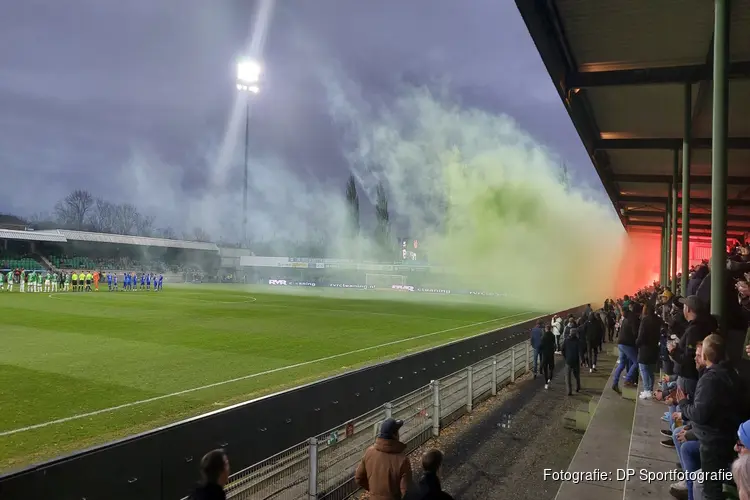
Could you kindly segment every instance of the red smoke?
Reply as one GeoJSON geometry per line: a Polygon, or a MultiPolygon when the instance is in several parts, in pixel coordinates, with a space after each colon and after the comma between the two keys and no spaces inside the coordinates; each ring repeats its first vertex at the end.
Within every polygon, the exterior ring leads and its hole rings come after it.
{"type": "MultiPolygon", "coordinates": [[[[618,296],[630,293],[659,280],[660,268],[661,234],[656,234],[632,232],[625,241],[625,247],[619,269],[616,290],[618,296]]],[[[691,266],[710,256],[710,243],[700,240],[691,238],[689,256],[691,266]]],[[[677,248],[677,270],[680,274],[682,267],[682,240],[678,237],[677,248]]]]}

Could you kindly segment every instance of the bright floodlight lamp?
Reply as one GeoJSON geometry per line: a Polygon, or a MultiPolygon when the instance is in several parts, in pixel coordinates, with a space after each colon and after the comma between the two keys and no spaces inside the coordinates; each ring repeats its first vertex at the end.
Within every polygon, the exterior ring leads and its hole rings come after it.
{"type": "Polygon", "coordinates": [[[237,64],[237,89],[241,91],[253,93],[258,93],[260,89],[259,86],[262,69],[260,64],[254,60],[243,60],[237,64]]]}

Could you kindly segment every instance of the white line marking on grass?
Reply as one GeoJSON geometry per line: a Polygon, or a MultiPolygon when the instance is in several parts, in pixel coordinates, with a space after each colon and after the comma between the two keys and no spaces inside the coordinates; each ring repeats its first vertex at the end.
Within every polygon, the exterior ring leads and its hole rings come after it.
{"type": "MultiPolygon", "coordinates": [[[[195,301],[218,304],[243,304],[256,302],[258,298],[252,297],[247,297],[247,300],[226,301],[222,301],[205,299],[201,299],[180,297],[169,297],[172,299],[184,300],[191,301],[195,301]]],[[[58,295],[48,294],[49,298],[66,298],[66,295],[58,295]]],[[[130,294],[125,295],[134,297],[138,295],[130,294]]],[[[70,297],[75,297],[76,295],[71,295],[70,297]]],[[[79,296],[85,296],[83,295],[77,295],[79,296]]]]}
{"type": "MultiPolygon", "coordinates": [[[[532,313],[526,312],[465,325],[401,339],[373,346],[366,347],[346,352],[284,366],[235,378],[158,396],[84,413],[6,431],[0,432],[0,437],[2,437],[89,417],[112,412],[131,407],[191,393],[232,383],[323,362],[351,355],[437,335],[449,332],[500,321],[532,313]]],[[[514,326],[524,321],[511,325],[504,325],[504,327],[514,326]]],[[[489,332],[479,332],[475,337],[489,332]]]]}

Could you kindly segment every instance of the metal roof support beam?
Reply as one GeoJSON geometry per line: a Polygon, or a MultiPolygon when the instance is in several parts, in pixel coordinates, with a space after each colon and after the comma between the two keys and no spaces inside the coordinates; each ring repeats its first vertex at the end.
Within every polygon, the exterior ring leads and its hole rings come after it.
{"type": "MultiPolygon", "coordinates": [[[[664,224],[659,221],[631,221],[628,226],[629,228],[646,227],[660,227],[664,224]]],[[[697,225],[693,224],[689,233],[698,232],[710,232],[710,225],[703,224],[701,225],[697,225]]],[[[728,231],[739,233],[750,232],[750,227],[736,226],[728,226],[728,231]]],[[[682,228],[678,225],[678,233],[682,234],[682,228]]]]}
{"type": "MultiPolygon", "coordinates": [[[[627,229],[630,232],[638,232],[652,234],[658,234],[661,232],[656,229],[662,225],[659,223],[655,223],[656,225],[647,226],[639,225],[629,225],[627,229]]],[[[696,231],[694,227],[690,234],[690,238],[704,237],[711,238],[711,233],[709,228],[696,231]]],[[[731,229],[727,231],[727,239],[732,238],[738,238],[744,235],[747,232],[738,230],[731,229]]],[[[678,232],[678,238],[682,236],[681,228],[678,232]]]]}
{"type": "Polygon", "coordinates": [[[712,193],[711,200],[712,218],[711,230],[712,234],[711,253],[711,282],[710,313],[719,318],[721,330],[726,326],[724,286],[726,277],[727,193],[728,155],[727,156],[728,122],[729,60],[730,0],[715,0],[714,49],[713,67],[712,174],[712,193]]]}
{"type": "Polygon", "coordinates": [[[666,228],[665,224],[666,220],[666,215],[660,225],[661,229],[660,261],[660,272],[659,283],[663,285],[665,276],[665,266],[666,244],[666,228]]]}
{"type": "MultiPolygon", "coordinates": [[[[663,217],[663,212],[656,210],[629,210],[624,214],[630,218],[642,218],[646,217],[655,218],[659,218],[663,217]]],[[[697,220],[697,222],[707,222],[710,226],[711,214],[709,213],[701,213],[691,212],[689,217],[691,225],[695,225],[697,220]]],[[[750,216],[746,215],[728,214],[728,221],[737,222],[745,222],[750,224],[750,216]]],[[[679,213],[682,214],[682,207],[680,207],[679,213]]],[[[678,221],[682,221],[682,217],[678,217],[678,221]]]]}
{"type": "Polygon", "coordinates": [[[673,155],[673,178],[671,194],[671,261],[670,265],[671,273],[670,277],[671,281],[671,290],[675,295],[677,292],[677,221],[679,201],[678,198],[679,151],[675,148],[673,155]]]}
{"type": "Polygon", "coordinates": [[[670,269],[671,233],[671,223],[670,214],[672,203],[671,199],[668,195],[665,210],[665,245],[664,268],[664,281],[661,283],[663,287],[667,288],[669,287],[670,269]]]}
{"type": "MultiPolygon", "coordinates": [[[[672,176],[668,175],[632,174],[618,174],[614,177],[617,182],[634,183],[650,183],[667,184],[672,181],[672,176]]],[[[712,183],[710,175],[693,175],[686,179],[683,174],[682,181],[683,187],[686,180],[689,180],[689,184],[694,185],[709,185],[712,183]]],[[[750,185],[750,176],[727,176],[727,184],[732,185],[740,185],[738,186],[750,185]]],[[[690,151],[690,146],[687,142],[683,141],[683,159],[685,154],[685,147],[690,151]]],[[[684,170],[684,159],[683,161],[683,172],[684,170]]]]}
{"type": "Polygon", "coordinates": [[[690,212],[691,164],[691,153],[690,142],[692,127],[692,88],[690,84],[686,84],[684,88],[683,130],[682,183],[682,233],[683,237],[682,242],[681,291],[683,295],[686,293],[689,270],[689,245],[691,216],[690,212]]]}
{"type": "MultiPolygon", "coordinates": [[[[677,84],[682,83],[691,84],[713,79],[712,66],[703,64],[672,67],[665,67],[589,72],[575,72],[566,76],[566,84],[569,88],[580,89],[599,87],[656,84],[677,84]]],[[[745,79],[750,78],[750,61],[738,61],[729,65],[729,79],[745,79]]]]}
{"type": "MultiPolygon", "coordinates": [[[[667,198],[658,196],[631,196],[621,196],[619,202],[621,205],[636,204],[643,204],[664,205],[667,198]]],[[[750,207],[750,199],[726,199],[726,206],[731,207],[750,207]]],[[[712,207],[712,198],[691,198],[691,204],[697,206],[712,207]]]]}
{"type": "MultiPolygon", "coordinates": [[[[634,138],[600,139],[596,141],[595,149],[600,150],[648,150],[653,149],[670,150],[682,148],[683,138],[654,138],[636,137],[634,138]]],[[[728,137],[725,144],[727,149],[735,149],[739,150],[750,149],[750,137],[728,137]]],[[[712,138],[693,138],[690,145],[694,149],[712,149],[712,138]]]]}

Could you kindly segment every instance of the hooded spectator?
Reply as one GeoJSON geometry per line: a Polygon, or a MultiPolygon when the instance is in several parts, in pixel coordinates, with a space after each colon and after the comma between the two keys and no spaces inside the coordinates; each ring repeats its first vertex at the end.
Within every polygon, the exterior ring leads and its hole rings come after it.
{"type": "Polygon", "coordinates": [[[530,336],[530,340],[531,346],[534,351],[533,370],[534,378],[536,378],[538,371],[538,363],[541,356],[541,343],[544,332],[542,325],[542,320],[537,320],[535,327],[531,329],[530,336]]]}
{"type": "Polygon", "coordinates": [[[750,420],[747,420],[740,425],[738,429],[737,434],[738,440],[735,446],[735,452],[740,455],[745,454],[750,454],[750,420]]]}
{"type": "Polygon", "coordinates": [[[224,491],[224,487],[228,482],[230,471],[228,456],[222,449],[217,449],[207,453],[202,459],[200,465],[202,477],[202,481],[189,498],[192,500],[225,500],[226,496],[224,491]]]}
{"type": "MultiPolygon", "coordinates": [[[[717,473],[731,463],[740,425],[746,418],[746,403],[741,381],[734,370],[726,362],[725,343],[718,334],[711,334],[704,339],[701,353],[706,369],[698,381],[694,397],[690,400],[684,399],[679,402],[680,416],[690,421],[694,432],[700,443],[700,454],[701,470],[705,473],[717,473]]],[[[704,481],[703,490],[705,500],[723,500],[722,482],[707,476],[704,481]]]]}
{"type": "Polygon", "coordinates": [[[540,348],[542,359],[542,368],[545,381],[545,389],[548,389],[554,370],[554,359],[556,343],[554,335],[552,331],[551,325],[547,325],[546,329],[543,335],[540,348]]]}
{"type": "Polygon", "coordinates": [[[425,453],[422,458],[422,462],[423,474],[417,484],[410,487],[404,497],[404,500],[453,500],[452,496],[442,490],[439,478],[439,472],[442,466],[443,458],[443,453],[435,448],[425,453]]]}
{"type": "Polygon", "coordinates": [[[355,481],[363,489],[369,492],[371,500],[400,500],[412,484],[412,472],[409,460],[405,453],[406,445],[399,440],[399,430],[403,425],[403,421],[389,418],[382,423],[380,431],[374,444],[367,449],[355,472],[355,481]]]}
{"type": "Polygon", "coordinates": [[[572,378],[574,377],[576,381],[576,392],[580,392],[580,368],[581,364],[580,353],[580,341],[578,335],[578,328],[571,328],[568,336],[564,341],[561,349],[565,362],[565,381],[568,395],[572,395],[572,378]]]}
{"type": "Polygon", "coordinates": [[[651,399],[653,396],[654,374],[659,358],[659,345],[661,324],[661,320],[655,313],[650,304],[646,304],[643,309],[638,336],[636,340],[636,346],[638,350],[637,359],[643,383],[643,391],[640,395],[640,399],[651,399]]]}

